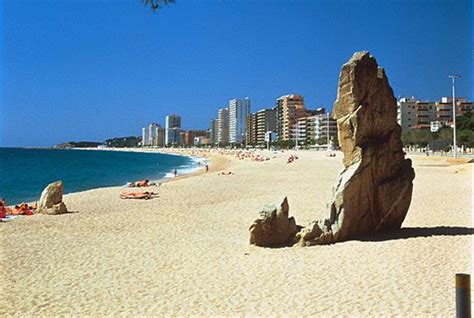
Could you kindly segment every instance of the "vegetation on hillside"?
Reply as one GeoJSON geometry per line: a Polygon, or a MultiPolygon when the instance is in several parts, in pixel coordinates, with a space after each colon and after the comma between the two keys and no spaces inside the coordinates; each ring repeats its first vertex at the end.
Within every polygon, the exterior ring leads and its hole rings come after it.
{"type": "Polygon", "coordinates": [[[103,143],[97,142],[89,142],[85,141],[77,142],[71,142],[62,143],[54,146],[54,148],[64,149],[73,148],[94,148],[102,144],[103,143]]]}
{"type": "Polygon", "coordinates": [[[141,141],[141,137],[131,136],[127,136],[129,137],[120,137],[108,139],[105,142],[106,146],[109,147],[123,148],[126,147],[138,147],[141,141]]]}

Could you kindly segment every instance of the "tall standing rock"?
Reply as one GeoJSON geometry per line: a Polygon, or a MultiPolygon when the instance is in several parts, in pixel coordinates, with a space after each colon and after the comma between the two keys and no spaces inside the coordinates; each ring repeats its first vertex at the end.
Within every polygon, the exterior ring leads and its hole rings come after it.
{"type": "Polygon", "coordinates": [[[344,155],[344,169],[341,173],[339,180],[333,191],[333,195],[326,217],[312,224],[297,234],[296,239],[302,245],[328,244],[360,237],[368,234],[399,229],[407,213],[411,201],[412,191],[412,181],[415,175],[410,159],[405,159],[401,141],[401,129],[397,122],[397,112],[396,101],[383,68],[378,67],[375,58],[367,52],[356,52],[340,71],[337,99],[334,105],[333,116],[337,120],[339,144],[344,155]]]}

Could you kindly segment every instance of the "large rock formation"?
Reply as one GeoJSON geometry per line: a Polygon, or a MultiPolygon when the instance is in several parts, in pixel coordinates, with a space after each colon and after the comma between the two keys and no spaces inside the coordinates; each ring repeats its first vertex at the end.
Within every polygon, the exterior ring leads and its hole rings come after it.
{"type": "Polygon", "coordinates": [[[250,243],[259,246],[271,247],[274,246],[279,246],[293,243],[295,235],[298,231],[294,218],[288,218],[289,205],[288,204],[286,196],[281,205],[266,205],[260,213],[260,218],[254,221],[249,230],[250,232],[250,243]]]}
{"type": "Polygon", "coordinates": [[[62,197],[64,192],[64,187],[62,181],[56,181],[56,182],[49,184],[42,192],[38,206],[38,213],[51,214],[57,214],[66,213],[67,209],[65,205],[62,201],[62,197]]]}
{"type": "Polygon", "coordinates": [[[401,141],[401,129],[396,120],[397,113],[396,100],[383,69],[378,66],[375,59],[367,52],[358,52],[341,68],[337,97],[332,114],[337,121],[339,143],[344,155],[344,168],[335,187],[326,217],[314,223],[297,234],[296,239],[301,245],[327,244],[357,238],[368,234],[399,229],[407,213],[411,201],[412,191],[412,181],[415,175],[409,159],[405,159],[401,141]]]}

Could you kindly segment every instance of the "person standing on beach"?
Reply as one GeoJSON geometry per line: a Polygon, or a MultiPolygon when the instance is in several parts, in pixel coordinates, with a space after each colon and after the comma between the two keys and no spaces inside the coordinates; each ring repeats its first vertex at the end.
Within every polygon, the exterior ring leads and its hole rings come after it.
{"type": "Polygon", "coordinates": [[[209,167],[207,163],[205,167],[206,168],[206,172],[210,171],[209,170],[209,167]]]}
{"type": "Polygon", "coordinates": [[[174,175],[176,178],[177,174],[177,169],[174,169],[174,175]]]}

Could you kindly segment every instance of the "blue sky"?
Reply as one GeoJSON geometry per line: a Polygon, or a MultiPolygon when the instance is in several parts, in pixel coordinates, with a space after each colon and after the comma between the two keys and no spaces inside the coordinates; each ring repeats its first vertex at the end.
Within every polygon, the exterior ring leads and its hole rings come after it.
{"type": "Polygon", "coordinates": [[[470,1],[443,1],[409,0],[405,1],[269,0],[177,0],[175,4],[153,13],[137,0],[73,0],[39,1],[7,0],[1,2],[1,62],[0,146],[48,146],[70,140],[103,140],[114,136],[140,135],[140,128],[150,122],[163,123],[165,114],[176,113],[182,115],[183,128],[208,129],[210,117],[216,117],[217,109],[227,105],[229,99],[249,96],[252,102],[252,110],[273,106],[276,98],[287,93],[303,94],[308,108],[325,106],[331,109],[335,98],[340,67],[357,50],[369,50],[386,71],[396,96],[415,96],[424,100],[436,100],[451,93],[447,75],[454,72],[463,75],[457,85],[458,95],[472,99],[472,6],[470,1]]]}

